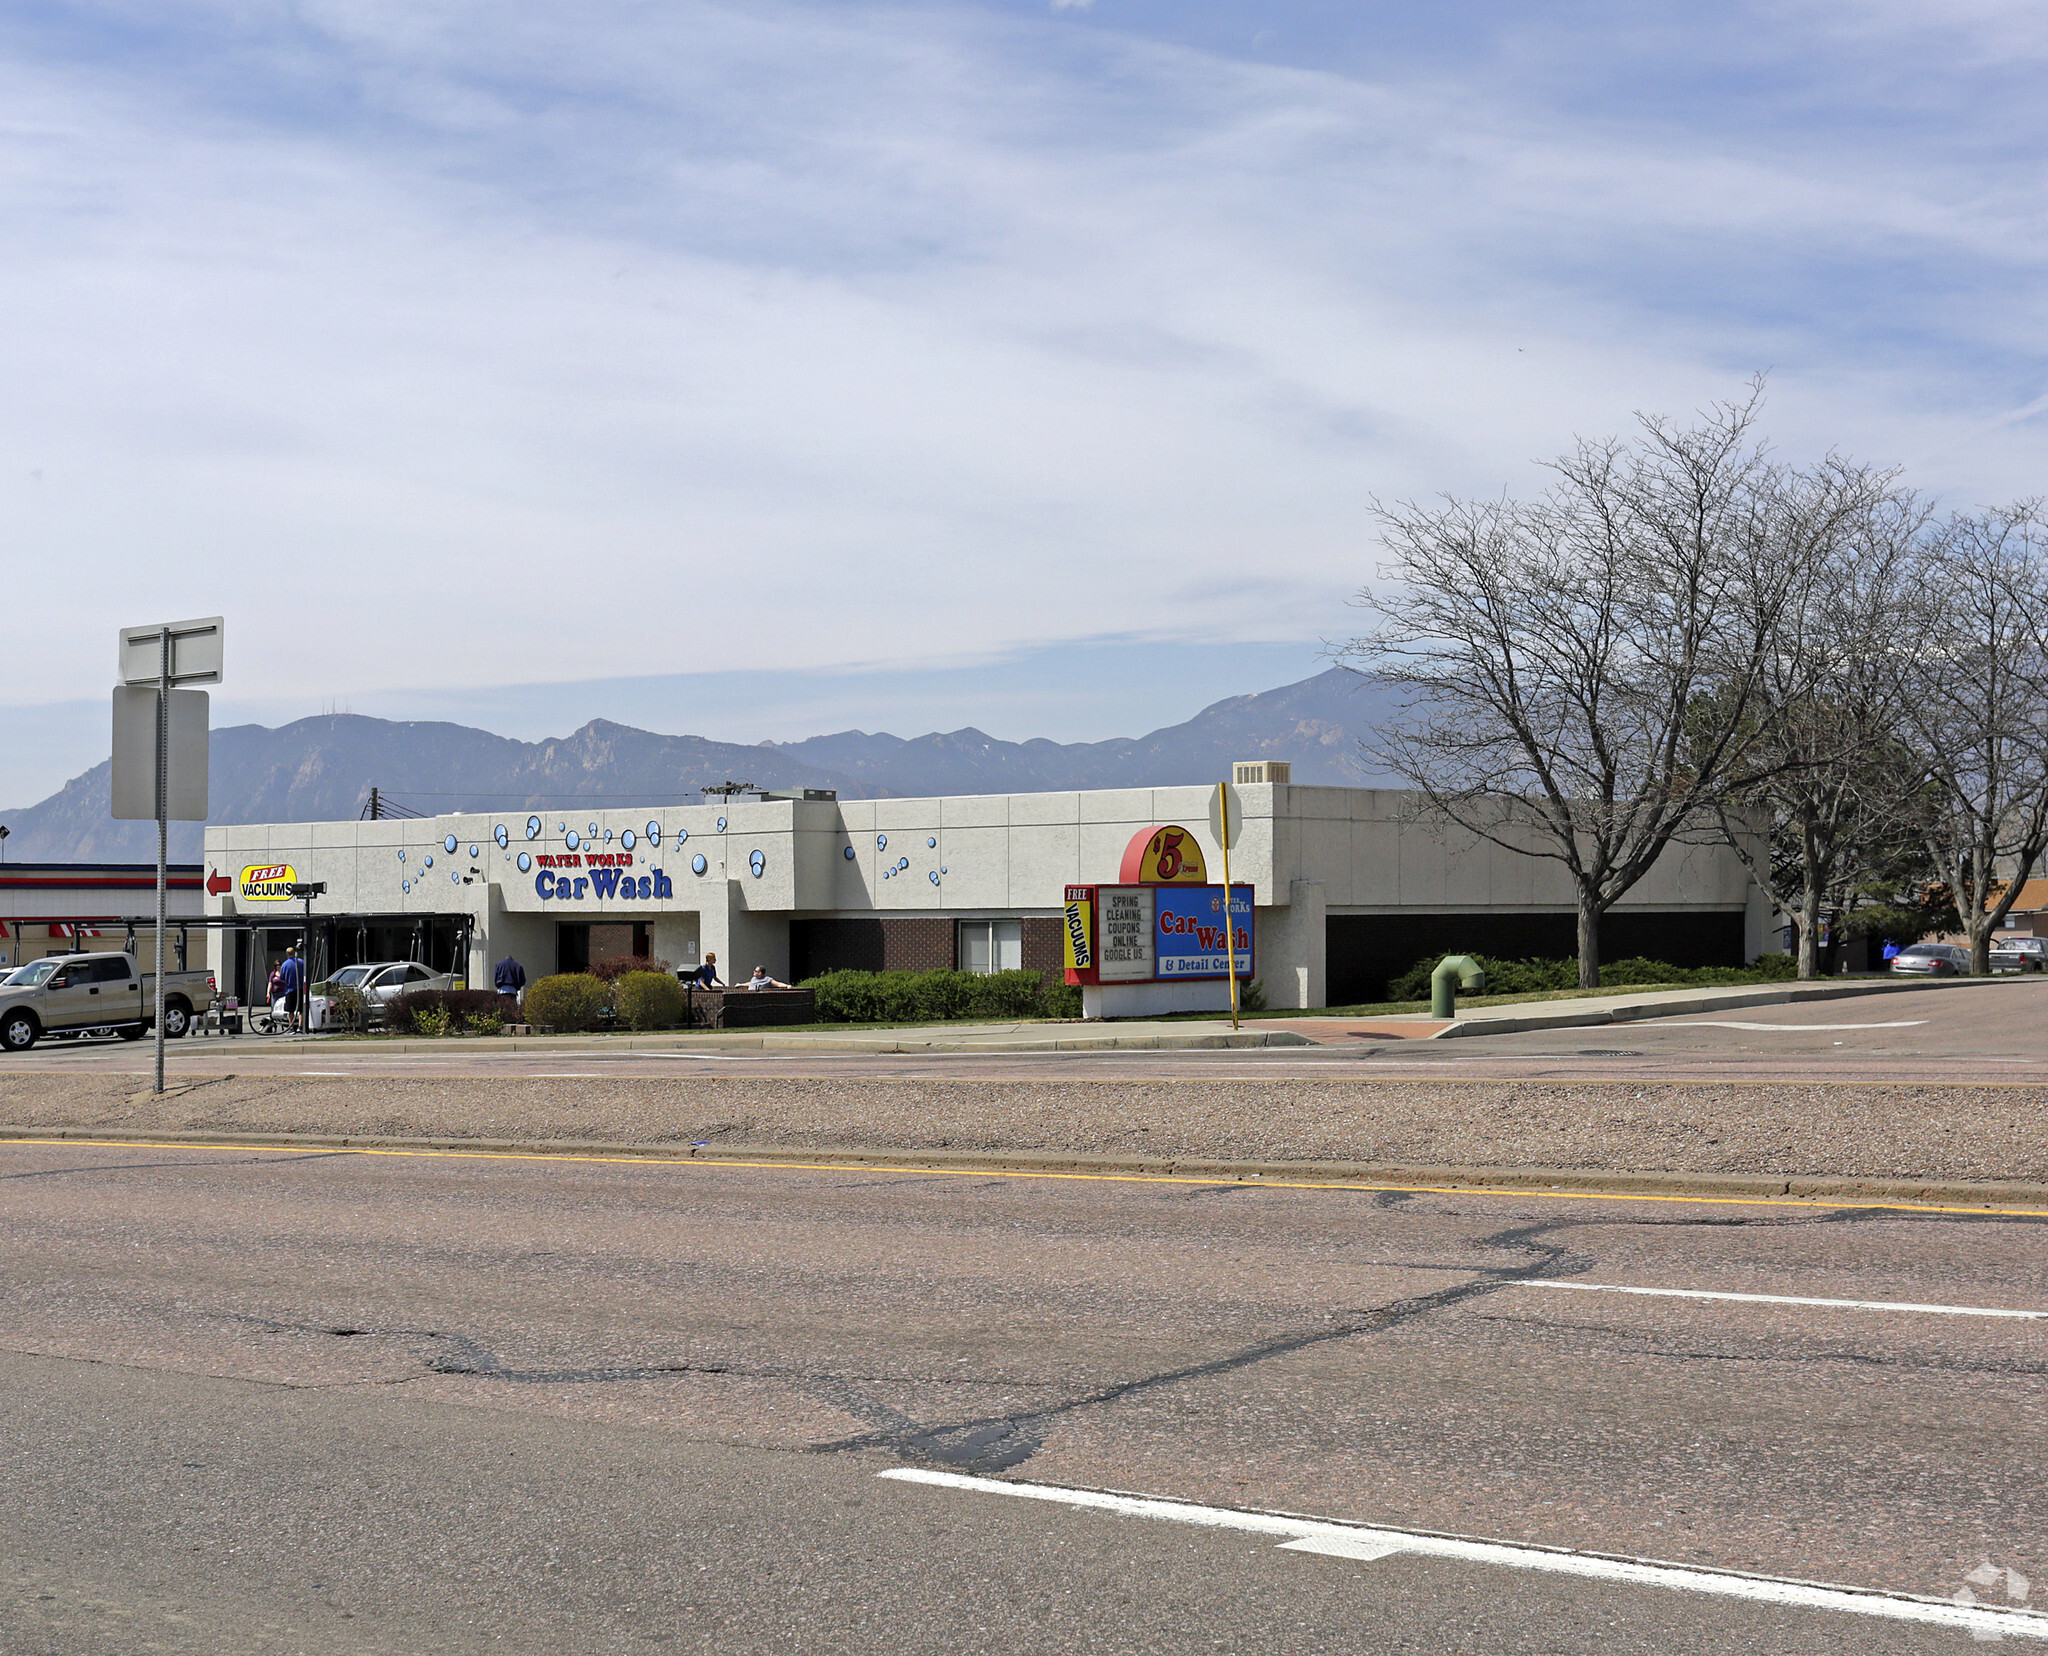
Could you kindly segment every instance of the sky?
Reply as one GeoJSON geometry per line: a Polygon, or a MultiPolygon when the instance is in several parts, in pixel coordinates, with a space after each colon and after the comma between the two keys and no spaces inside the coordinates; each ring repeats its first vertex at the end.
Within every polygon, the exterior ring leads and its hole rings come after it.
{"type": "Polygon", "coordinates": [[[229,632],[216,725],[337,710],[469,722],[530,740],[597,718],[745,742],[855,727],[1098,740],[1179,721],[1214,699],[1306,677],[1359,621],[1346,599],[1375,574],[1373,500],[1536,489],[1535,461],[1650,410],[1685,414],[1768,373],[1767,431],[1789,458],[1840,447],[1961,506],[2048,491],[2041,9],[2002,0],[1383,4],[1376,0],[938,0],[928,5],[416,0],[21,0],[0,15],[0,615],[0,801],[31,802],[103,756],[117,626],[223,612],[229,632]]]}

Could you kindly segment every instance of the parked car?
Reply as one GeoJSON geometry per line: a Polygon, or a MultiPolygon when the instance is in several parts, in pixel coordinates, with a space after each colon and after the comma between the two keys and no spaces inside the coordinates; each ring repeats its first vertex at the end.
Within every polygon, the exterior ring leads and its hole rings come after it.
{"type": "Polygon", "coordinates": [[[329,1026],[335,992],[346,987],[360,989],[368,1003],[372,1023],[381,1021],[388,1004],[404,993],[455,989],[457,980],[450,973],[437,973],[421,963],[408,961],[388,961],[357,964],[341,968],[324,981],[314,985],[309,1008],[309,1028],[316,1031],[329,1026]]]}
{"type": "Polygon", "coordinates": [[[1970,955],[1967,949],[1957,945],[1937,943],[1916,943],[1900,951],[1890,962],[1890,971],[1895,974],[1939,976],[1969,975],[1970,955]]]}
{"type": "Polygon", "coordinates": [[[2048,940],[2032,936],[2000,936],[1993,939],[1990,951],[1990,966],[1993,973],[2038,972],[2048,968],[2048,940]]]}
{"type": "MultiPolygon", "coordinates": [[[[26,1052],[45,1036],[114,1035],[136,1040],[152,1026],[155,1016],[155,974],[138,972],[133,958],[122,951],[51,956],[13,970],[0,988],[0,1046],[11,1052],[26,1052]]],[[[183,1038],[191,1029],[197,1010],[210,1006],[216,994],[214,975],[207,970],[168,973],[165,980],[164,1034],[167,1039],[183,1038]]]]}

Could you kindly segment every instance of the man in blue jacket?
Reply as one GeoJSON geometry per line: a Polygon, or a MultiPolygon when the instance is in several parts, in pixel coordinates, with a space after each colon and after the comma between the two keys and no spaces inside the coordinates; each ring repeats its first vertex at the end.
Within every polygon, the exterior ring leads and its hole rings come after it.
{"type": "Polygon", "coordinates": [[[526,974],[516,958],[509,955],[497,963],[494,969],[494,987],[499,995],[512,998],[516,1001],[522,995],[526,982],[526,974]]]}

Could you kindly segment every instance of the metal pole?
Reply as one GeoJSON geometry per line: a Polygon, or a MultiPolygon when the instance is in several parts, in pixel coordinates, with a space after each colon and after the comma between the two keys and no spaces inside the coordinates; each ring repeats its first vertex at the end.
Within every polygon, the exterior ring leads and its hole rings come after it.
{"type": "Polygon", "coordinates": [[[1234,943],[1234,915],[1229,861],[1230,837],[1227,784],[1219,782],[1218,787],[1225,892],[1224,912],[1230,988],[1231,1011],[1233,1031],[1239,1028],[1239,988],[1234,943]]]}
{"type": "Polygon", "coordinates": [[[172,639],[168,624],[160,634],[160,671],[156,713],[154,786],[157,842],[154,985],[154,1044],[155,1092],[160,1095],[165,1091],[165,960],[167,945],[167,788],[168,692],[170,687],[172,639]]]}

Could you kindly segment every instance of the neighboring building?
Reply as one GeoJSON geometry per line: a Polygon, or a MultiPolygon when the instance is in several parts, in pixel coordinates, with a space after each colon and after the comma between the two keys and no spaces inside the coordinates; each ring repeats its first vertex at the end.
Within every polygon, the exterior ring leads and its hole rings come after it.
{"type": "MultiPolygon", "coordinates": [[[[9,967],[49,955],[86,950],[128,950],[137,955],[144,969],[153,969],[156,864],[36,863],[0,865],[0,967],[9,967]]],[[[168,911],[172,918],[198,919],[203,913],[201,867],[177,863],[169,869],[168,911]]],[[[195,937],[191,945],[205,953],[195,937]]]]}
{"type": "MultiPolygon", "coordinates": [[[[205,838],[211,910],[258,929],[223,933],[217,969],[244,997],[298,932],[305,906],[286,892],[292,882],[325,882],[311,906],[316,973],[356,959],[409,958],[488,984],[492,961],[516,955],[532,978],[619,954],[647,954],[687,968],[714,950],[729,981],[760,965],[790,982],[832,968],[1060,969],[1065,890],[1076,883],[1114,882],[1132,837],[1163,823],[1187,827],[1215,880],[1222,874],[1212,786],[865,801],[771,795],[689,807],[466,814],[427,819],[209,827],[205,838]]],[[[1379,997],[1387,980],[1423,956],[1465,950],[1515,957],[1575,954],[1573,895],[1557,863],[1488,845],[1421,816],[1416,795],[1389,791],[1297,786],[1275,779],[1236,787],[1241,834],[1230,855],[1233,883],[1254,888],[1257,975],[1274,1007],[1342,1004],[1379,997]]],[[[1607,918],[1603,945],[1610,957],[1642,953],[1681,964],[1738,964],[1761,952],[1767,906],[1732,850],[1675,846],[1607,918]]]]}

